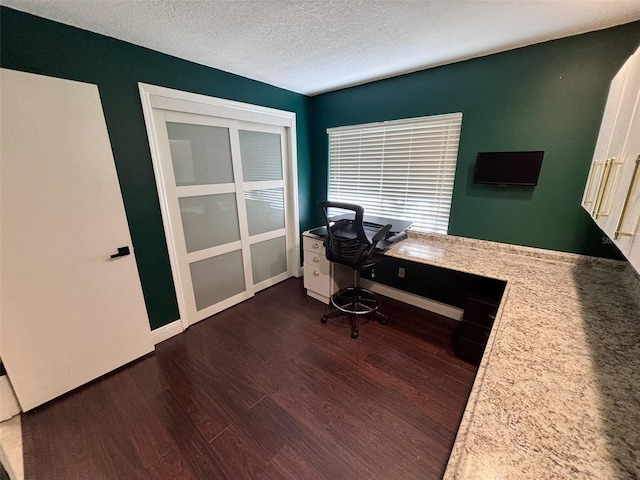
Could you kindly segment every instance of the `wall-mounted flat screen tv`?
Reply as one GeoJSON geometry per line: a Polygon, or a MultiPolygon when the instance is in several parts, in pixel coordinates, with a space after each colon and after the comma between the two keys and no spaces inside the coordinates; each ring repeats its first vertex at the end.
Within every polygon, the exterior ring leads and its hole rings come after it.
{"type": "Polygon", "coordinates": [[[526,151],[522,152],[480,152],[477,156],[475,168],[474,183],[479,184],[514,185],[533,186],[537,185],[538,180],[543,158],[544,151],[526,151]]]}

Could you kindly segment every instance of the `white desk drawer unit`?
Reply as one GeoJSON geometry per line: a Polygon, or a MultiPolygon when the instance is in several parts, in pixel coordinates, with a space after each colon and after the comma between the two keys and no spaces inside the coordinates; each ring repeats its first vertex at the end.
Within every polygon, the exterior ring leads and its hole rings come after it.
{"type": "Polygon", "coordinates": [[[336,288],[332,273],[332,264],[326,259],[323,240],[317,237],[311,236],[306,231],[303,235],[304,275],[304,285],[308,295],[324,303],[328,304],[331,296],[334,292],[336,288]]]}

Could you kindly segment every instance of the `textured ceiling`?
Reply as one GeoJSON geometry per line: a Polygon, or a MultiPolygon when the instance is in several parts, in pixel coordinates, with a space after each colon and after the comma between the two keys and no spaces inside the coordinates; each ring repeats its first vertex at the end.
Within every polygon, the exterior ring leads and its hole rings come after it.
{"type": "Polygon", "coordinates": [[[374,80],[629,22],[640,19],[640,0],[610,0],[498,0],[394,0],[215,0],[199,1],[175,0],[0,0],[3,5],[119,39],[178,57],[305,94],[312,95],[374,80]]]}

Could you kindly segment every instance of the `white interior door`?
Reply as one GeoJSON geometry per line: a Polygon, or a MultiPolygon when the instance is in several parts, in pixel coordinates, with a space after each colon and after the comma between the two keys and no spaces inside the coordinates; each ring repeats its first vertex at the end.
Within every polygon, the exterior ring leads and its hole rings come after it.
{"type": "Polygon", "coordinates": [[[139,83],[140,92],[174,281],[183,328],[251,296],[257,291],[291,276],[300,276],[300,261],[297,190],[296,133],[296,113],[139,83]]]}
{"type": "Polygon", "coordinates": [[[153,350],[152,338],[104,117],[97,87],[89,84],[2,69],[1,78],[1,110],[0,217],[1,227],[0,260],[1,272],[0,349],[4,363],[22,409],[26,411],[77,387],[153,350]],[[128,247],[132,254],[111,258],[120,247],[128,247]]]}

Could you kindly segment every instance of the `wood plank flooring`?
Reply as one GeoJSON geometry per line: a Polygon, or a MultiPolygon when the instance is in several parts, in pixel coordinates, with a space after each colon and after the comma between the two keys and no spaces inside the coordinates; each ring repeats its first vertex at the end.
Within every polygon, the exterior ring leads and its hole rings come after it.
{"type": "Polygon", "coordinates": [[[454,321],[387,299],[381,309],[390,317],[387,327],[372,321],[361,327],[359,339],[351,340],[349,327],[336,317],[324,325],[318,320],[327,307],[305,295],[301,279],[290,279],[257,294],[254,298],[194,325],[184,333],[157,345],[155,353],[22,416],[26,479],[374,479],[436,479],[442,476],[477,368],[453,356],[450,340],[454,321]]]}

